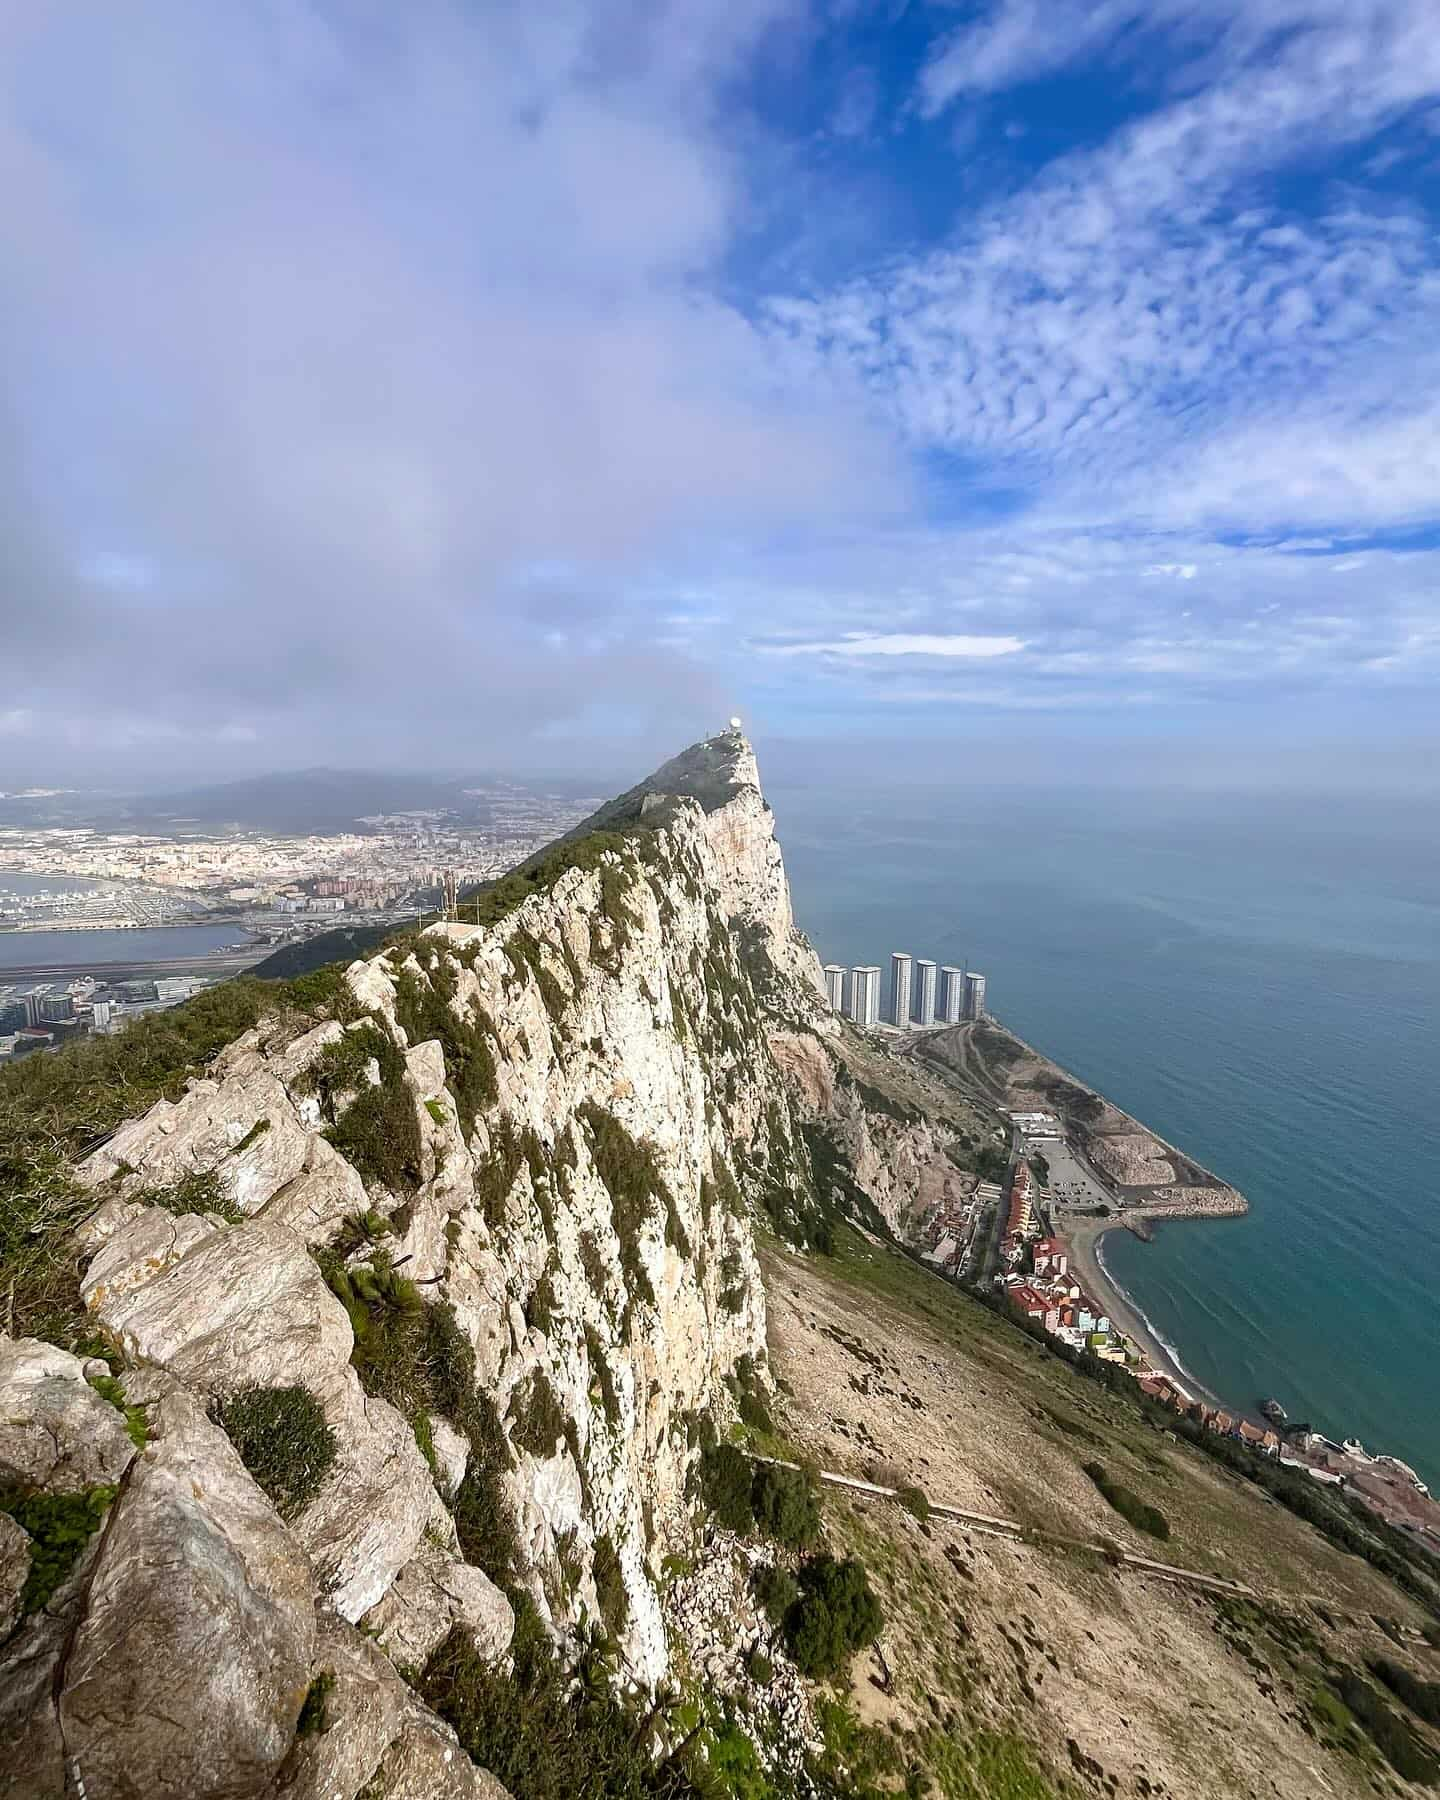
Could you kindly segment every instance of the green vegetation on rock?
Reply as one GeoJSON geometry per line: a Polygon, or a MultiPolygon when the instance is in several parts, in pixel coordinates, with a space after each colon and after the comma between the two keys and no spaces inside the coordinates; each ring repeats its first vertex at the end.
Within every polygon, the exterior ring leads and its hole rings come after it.
{"type": "Polygon", "coordinates": [[[30,1566],[19,1602],[23,1617],[42,1609],[70,1575],[75,1564],[118,1492],[113,1485],[98,1485],[77,1493],[47,1494],[33,1493],[17,1488],[0,1488],[0,1512],[6,1513],[30,1536],[30,1566]]]}
{"type": "Polygon", "coordinates": [[[757,1531],[790,1548],[805,1549],[817,1542],[821,1530],[818,1494],[813,1478],[805,1471],[751,1458],[732,1444],[715,1444],[702,1451],[699,1466],[699,1489],[704,1502],[717,1524],[742,1536],[757,1531]]]}
{"type": "Polygon", "coordinates": [[[666,1208],[673,1210],[673,1199],[657,1165],[653,1148],[635,1139],[618,1119],[589,1101],[578,1108],[578,1116],[588,1128],[591,1152],[598,1173],[611,1197],[612,1223],[620,1248],[622,1268],[629,1298],[655,1304],[655,1294],[641,1254],[641,1239],[644,1228],[666,1208]]]}
{"type": "Polygon", "coordinates": [[[217,1406],[216,1417],[253,1479],[287,1521],[295,1519],[317,1495],[335,1459],[338,1444],[318,1399],[307,1389],[299,1385],[267,1388],[254,1386],[241,1390],[217,1406]]]}
{"type": "Polygon", "coordinates": [[[148,1425],[146,1409],[143,1405],[132,1405],[127,1402],[122,1382],[112,1375],[86,1377],[90,1386],[120,1412],[124,1418],[128,1435],[136,1448],[143,1448],[148,1440],[148,1425]]]}
{"type": "Polygon", "coordinates": [[[412,1192],[422,1180],[423,1142],[414,1095],[406,1079],[405,1056],[386,1030],[371,1022],[350,1028],[340,1040],[326,1046],[307,1075],[331,1123],[324,1135],[364,1178],[394,1192],[412,1192]],[[371,1086],[367,1071],[372,1060],[378,1067],[379,1083],[371,1086]]]}
{"type": "Polygon", "coordinates": [[[329,1729],[328,1707],[329,1697],[335,1686],[334,1671],[322,1670],[315,1676],[307,1690],[296,1726],[297,1736],[304,1737],[321,1734],[329,1729]]]}

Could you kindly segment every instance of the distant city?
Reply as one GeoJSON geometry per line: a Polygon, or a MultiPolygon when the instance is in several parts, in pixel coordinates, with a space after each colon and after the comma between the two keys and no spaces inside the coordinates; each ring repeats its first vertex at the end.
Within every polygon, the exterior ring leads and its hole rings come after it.
{"type": "Polygon", "coordinates": [[[881,966],[826,964],[824,972],[830,1006],[864,1028],[922,1029],[979,1020],[986,1012],[986,978],[983,974],[897,951],[891,954],[888,1011],[881,1017],[881,966]]]}
{"type": "Polygon", "coordinates": [[[213,822],[213,814],[233,803],[230,790],[198,790],[190,814],[128,830],[97,800],[38,789],[0,799],[26,803],[34,817],[0,811],[0,1063],[59,1046],[78,1036],[113,1033],[137,1015],[171,1006],[263,959],[271,950],[342,925],[395,926],[435,905],[445,883],[460,887],[496,879],[585,817],[595,803],[579,794],[545,792],[498,780],[441,793],[442,804],[383,809],[364,805],[368,790],[394,794],[399,780],[356,776],[336,799],[334,779],[297,776],[238,792],[235,799],[273,817],[294,816],[302,830],[213,822]],[[27,933],[65,934],[30,975],[27,933]],[[209,927],[216,937],[234,927],[234,942],[196,951],[186,927],[209,927]],[[348,814],[341,829],[304,829],[311,817],[319,827],[337,810],[348,814]],[[125,933],[142,931],[133,963],[123,963],[125,933]]]}

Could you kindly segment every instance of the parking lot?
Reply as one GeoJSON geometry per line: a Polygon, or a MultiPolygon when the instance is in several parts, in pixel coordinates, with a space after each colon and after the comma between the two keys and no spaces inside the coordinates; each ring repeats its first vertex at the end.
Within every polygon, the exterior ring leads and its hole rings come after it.
{"type": "Polygon", "coordinates": [[[1043,1156],[1049,1170],[1049,1192],[1054,1206],[1070,1208],[1088,1208],[1100,1205],[1114,1206],[1114,1199],[1081,1164],[1067,1145],[1061,1142],[1046,1142],[1035,1145],[1037,1153],[1043,1156]]]}

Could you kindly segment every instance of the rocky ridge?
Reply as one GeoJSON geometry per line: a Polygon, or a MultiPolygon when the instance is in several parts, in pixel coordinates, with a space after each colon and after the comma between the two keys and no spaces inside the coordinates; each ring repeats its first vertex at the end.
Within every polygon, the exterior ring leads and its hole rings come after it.
{"type": "Polygon", "coordinates": [[[675,1654],[657,1583],[664,1559],[693,1541],[686,1487],[704,1420],[727,1417],[736,1365],[764,1370],[766,1320],[748,1206],[804,1237],[809,1167],[755,993],[762,980],[794,1020],[826,1030],[815,958],[793,929],[784,872],[748,744],[730,733],[665,766],[637,805],[608,810],[520,885],[480,899],[478,923],[445,922],[347,969],[319,1023],[279,1010],[230,1045],[179,1094],[123,1125],[73,1170],[96,1204],[77,1236],[83,1301],[105,1362],[25,1339],[0,1339],[0,1487],[92,1510],[99,1524],[41,1607],[19,1607],[40,1543],[0,1512],[1,1595],[25,1615],[0,1649],[0,1723],[21,1752],[0,1775],[0,1796],[176,1796],[415,1796],[493,1791],[402,1681],[459,1624],[486,1656],[503,1654],[521,1601],[556,1636],[605,1624],[624,1678],[653,1691],[675,1654]],[[227,1408],[302,1388],[317,1404],[334,1453],[316,1490],[282,1516],[230,1443],[227,1408]],[[296,1733],[317,1692],[335,1730],[296,1733]]]}

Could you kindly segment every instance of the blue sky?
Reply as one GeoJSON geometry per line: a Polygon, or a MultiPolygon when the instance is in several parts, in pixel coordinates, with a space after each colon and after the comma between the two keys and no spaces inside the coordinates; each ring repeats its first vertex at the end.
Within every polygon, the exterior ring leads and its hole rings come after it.
{"type": "Polygon", "coordinates": [[[1201,764],[1378,754],[1433,737],[1440,641],[1440,43],[1432,0],[1015,0],[977,6],[910,0],[617,0],[513,6],[368,0],[140,0],[114,13],[58,0],[1,18],[0,467],[0,772],[202,772],[314,762],[588,764],[598,745],[648,756],[738,708],[763,736],[953,746],[1022,740],[1040,765],[1082,743],[1124,765],[1146,744],[1201,764]]]}

